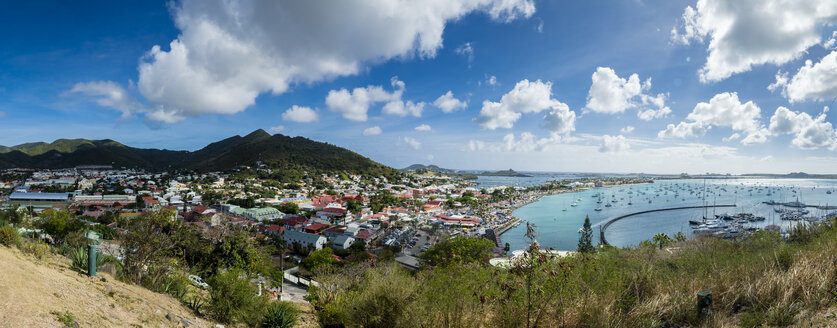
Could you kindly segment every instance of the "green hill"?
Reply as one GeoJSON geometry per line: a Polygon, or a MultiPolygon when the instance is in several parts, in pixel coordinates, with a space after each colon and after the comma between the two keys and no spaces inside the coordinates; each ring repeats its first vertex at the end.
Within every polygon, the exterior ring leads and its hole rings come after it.
{"type": "Polygon", "coordinates": [[[191,169],[202,171],[221,171],[233,169],[243,165],[253,166],[260,162],[280,172],[299,172],[303,171],[322,172],[334,172],[339,171],[356,174],[393,176],[397,174],[396,170],[380,164],[347,149],[301,137],[290,137],[278,134],[272,135],[260,129],[245,136],[235,136],[213,143],[197,151],[178,151],[129,147],[112,140],[60,139],[51,143],[37,142],[8,147],[0,147],[0,168],[24,167],[31,168],[67,168],[82,165],[112,165],[116,167],[141,168],[146,170],[191,169]]]}

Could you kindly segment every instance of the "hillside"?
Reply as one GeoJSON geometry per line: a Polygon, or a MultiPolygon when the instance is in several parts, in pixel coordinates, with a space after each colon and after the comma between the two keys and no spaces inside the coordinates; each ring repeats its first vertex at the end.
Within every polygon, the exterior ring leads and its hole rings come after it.
{"type": "Polygon", "coordinates": [[[514,177],[530,177],[529,175],[523,174],[510,169],[506,170],[504,170],[493,172],[485,172],[479,173],[476,175],[485,176],[493,176],[514,177]]]}
{"type": "Polygon", "coordinates": [[[24,167],[31,168],[64,168],[82,165],[112,165],[116,167],[140,168],[150,170],[181,169],[193,169],[201,171],[229,170],[242,165],[252,166],[259,162],[281,171],[299,170],[328,172],[341,171],[358,174],[391,176],[396,174],[396,170],[380,164],[349,150],[325,143],[314,141],[301,137],[290,137],[278,134],[272,135],[260,129],[245,136],[234,136],[208,145],[197,151],[178,151],[129,147],[112,140],[60,139],[50,143],[37,142],[8,147],[0,147],[0,168],[24,167]]]}
{"type": "Polygon", "coordinates": [[[69,260],[63,257],[49,255],[39,262],[15,249],[0,247],[0,297],[0,327],[63,327],[53,312],[71,312],[80,327],[112,327],[116,326],[149,327],[174,327],[183,326],[184,321],[191,327],[214,327],[214,323],[198,318],[177,300],[167,295],[152,292],[139,286],[121,283],[106,274],[102,274],[106,281],[92,280],[69,268],[69,260]]]}

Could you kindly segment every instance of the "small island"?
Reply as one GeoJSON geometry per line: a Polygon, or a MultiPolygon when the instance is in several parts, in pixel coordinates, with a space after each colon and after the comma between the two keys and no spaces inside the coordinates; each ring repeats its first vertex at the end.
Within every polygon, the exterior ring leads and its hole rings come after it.
{"type": "Polygon", "coordinates": [[[493,176],[514,177],[532,177],[529,175],[523,174],[510,169],[506,170],[504,170],[493,172],[484,172],[476,174],[479,176],[493,176]]]}

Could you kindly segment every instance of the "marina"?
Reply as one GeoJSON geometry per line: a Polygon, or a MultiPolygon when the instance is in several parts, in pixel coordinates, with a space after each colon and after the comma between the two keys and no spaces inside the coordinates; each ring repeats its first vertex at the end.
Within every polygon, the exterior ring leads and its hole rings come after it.
{"type": "MultiPolygon", "coordinates": [[[[690,179],[658,180],[653,183],[628,186],[604,187],[546,196],[513,212],[513,216],[535,224],[541,246],[558,250],[573,250],[577,247],[578,231],[588,215],[594,228],[600,230],[594,235],[595,243],[605,242],[616,247],[632,246],[651,239],[657,232],[673,236],[679,232],[688,237],[709,234],[732,238],[757,230],[764,229],[785,233],[795,225],[819,221],[835,214],[837,181],[824,179],[774,179],[738,178],[734,179],[690,179]]],[[[525,224],[505,231],[503,240],[509,243],[511,250],[526,249],[525,224]]]]}

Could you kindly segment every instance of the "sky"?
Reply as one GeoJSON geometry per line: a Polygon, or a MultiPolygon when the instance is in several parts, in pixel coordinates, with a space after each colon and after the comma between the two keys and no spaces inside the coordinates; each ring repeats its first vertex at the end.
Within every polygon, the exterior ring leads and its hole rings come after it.
{"type": "Polygon", "coordinates": [[[259,129],[326,142],[352,150],[396,169],[417,163],[464,169],[570,172],[655,173],[837,173],[837,133],[833,125],[837,91],[837,1],[805,0],[633,0],[615,1],[462,0],[270,1],[242,0],[185,0],[177,1],[17,1],[0,3],[0,124],[2,145],[67,138],[112,139],[134,147],[194,150],[221,139],[259,129]]]}

